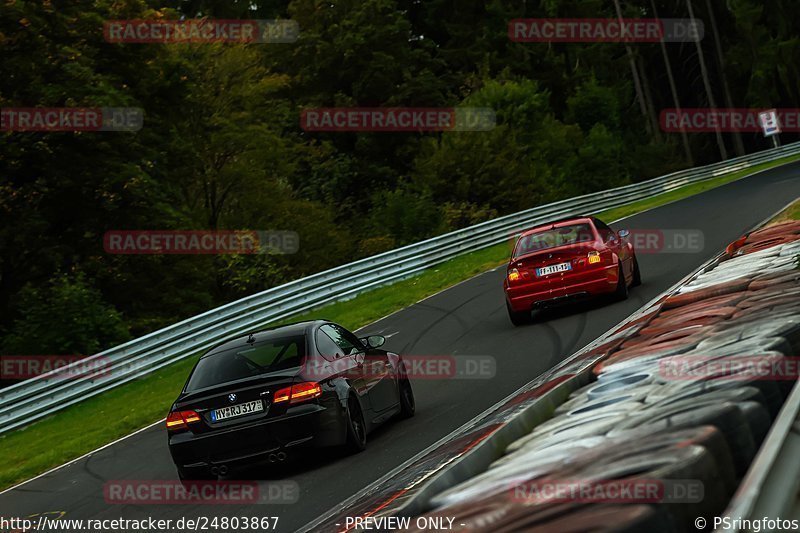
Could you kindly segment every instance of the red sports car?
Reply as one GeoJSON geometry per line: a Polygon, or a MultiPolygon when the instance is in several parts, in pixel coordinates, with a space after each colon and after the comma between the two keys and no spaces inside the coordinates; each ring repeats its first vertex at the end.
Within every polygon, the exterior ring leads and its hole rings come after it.
{"type": "Polygon", "coordinates": [[[633,246],[628,239],[630,233],[626,230],[614,231],[607,225],[595,217],[585,216],[560,220],[535,227],[522,233],[516,242],[507,270],[504,286],[509,317],[514,325],[520,325],[531,321],[531,310],[592,296],[614,293],[621,299],[627,298],[628,288],[641,284],[640,271],[633,246]]]}

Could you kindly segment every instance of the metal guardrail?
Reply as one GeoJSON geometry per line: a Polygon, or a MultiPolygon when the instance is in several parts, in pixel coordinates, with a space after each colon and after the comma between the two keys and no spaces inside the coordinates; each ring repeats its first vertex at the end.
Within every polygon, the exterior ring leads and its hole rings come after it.
{"type": "MultiPolygon", "coordinates": [[[[715,529],[731,533],[754,530],[749,526],[743,526],[743,520],[754,524],[765,518],[771,520],[800,520],[800,460],[797,455],[800,450],[800,381],[798,381],[782,408],[759,452],[724,514],[721,523],[715,529]]],[[[762,530],[792,529],[792,527],[773,527],[763,523],[762,530]]]]}
{"type": "MultiPolygon", "coordinates": [[[[414,518],[436,508],[430,503],[433,497],[486,471],[503,454],[511,443],[530,434],[535,427],[554,416],[553,412],[573,392],[593,381],[590,374],[595,365],[607,358],[610,345],[632,337],[649,324],[655,312],[662,308],[664,299],[719,264],[725,253],[720,253],[706,261],[594,340],[553,367],[393,469],[299,529],[297,533],[340,531],[339,525],[347,517],[409,517],[414,518]]],[[[774,422],[770,431],[724,514],[708,518],[709,529],[735,533],[788,529],[786,522],[800,519],[800,381],[798,381],[774,422]],[[743,520],[754,524],[762,520],[760,529],[743,525],[743,520]],[[783,527],[774,527],[774,521],[783,518],[783,527]],[[773,526],[764,525],[764,517],[772,520],[773,526]]],[[[744,233],[764,227],[791,203],[744,233]]],[[[354,527],[353,531],[363,531],[367,528],[354,527]]]]}
{"type": "Polygon", "coordinates": [[[66,407],[150,373],[169,364],[202,351],[225,339],[334,301],[346,300],[366,291],[407,277],[457,256],[503,242],[530,226],[559,216],[596,213],[681,187],[745,169],[761,163],[800,153],[800,142],[786,146],[666,175],[642,182],[560,201],[501,217],[309,276],[238,300],[120,345],[49,373],[38,376],[0,391],[0,433],[23,426],[66,407]],[[93,360],[98,365],[91,369],[93,360]]]}

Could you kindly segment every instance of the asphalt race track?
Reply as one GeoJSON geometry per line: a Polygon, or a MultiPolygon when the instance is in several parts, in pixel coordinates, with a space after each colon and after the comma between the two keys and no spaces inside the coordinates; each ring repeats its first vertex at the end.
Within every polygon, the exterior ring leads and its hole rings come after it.
{"type": "Polygon", "coordinates": [[[0,495],[0,515],[22,517],[42,513],[65,512],[64,518],[196,518],[202,516],[279,516],[277,531],[293,531],[330,509],[582,347],[707,260],[740,235],[800,195],[800,163],[793,163],[632,217],[614,225],[615,229],[673,229],[702,230],[705,244],[702,253],[639,254],[644,285],[632,289],[628,301],[570,308],[550,313],[532,325],[514,328],[507,318],[501,285],[504,268],[480,275],[369,326],[361,332],[387,335],[387,349],[413,355],[490,355],[496,359],[496,376],[491,379],[418,379],[413,382],[417,400],[417,415],[409,420],[390,424],[370,436],[366,452],[345,458],[334,454],[286,464],[278,469],[253,471],[248,479],[292,479],[300,485],[299,502],[289,505],[131,505],[107,504],[102,489],[108,480],[177,479],[167,449],[165,432],[161,423],[73,464],[0,495]]]}

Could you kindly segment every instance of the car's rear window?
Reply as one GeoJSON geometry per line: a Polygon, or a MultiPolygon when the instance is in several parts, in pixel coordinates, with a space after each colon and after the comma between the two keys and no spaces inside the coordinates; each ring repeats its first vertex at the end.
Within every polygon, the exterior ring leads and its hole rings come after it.
{"type": "Polygon", "coordinates": [[[588,242],[594,240],[594,234],[591,227],[588,223],[582,223],[545,230],[522,237],[518,242],[515,248],[514,257],[517,257],[538,251],[583,242],[588,242]]]}
{"type": "Polygon", "coordinates": [[[305,355],[305,336],[296,336],[270,339],[252,344],[243,343],[241,346],[205,356],[198,362],[187,383],[186,390],[188,392],[224,383],[271,372],[300,366],[305,355]]]}

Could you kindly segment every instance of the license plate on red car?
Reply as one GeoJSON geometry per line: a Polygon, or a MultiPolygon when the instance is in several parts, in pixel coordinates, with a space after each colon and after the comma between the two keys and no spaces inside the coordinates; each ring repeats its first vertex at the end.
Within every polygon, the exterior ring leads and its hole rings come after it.
{"type": "Polygon", "coordinates": [[[539,277],[555,273],[563,272],[571,270],[571,263],[565,262],[536,269],[536,275],[539,277]]]}

